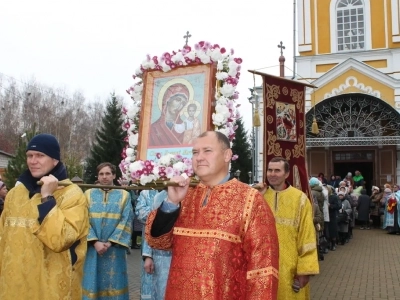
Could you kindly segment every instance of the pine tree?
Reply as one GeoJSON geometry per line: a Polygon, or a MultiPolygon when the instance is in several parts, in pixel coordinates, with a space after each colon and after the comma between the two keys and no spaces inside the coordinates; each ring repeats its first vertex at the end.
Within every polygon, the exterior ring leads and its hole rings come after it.
{"type": "Polygon", "coordinates": [[[15,184],[19,176],[27,169],[26,156],[26,150],[28,142],[37,134],[35,124],[30,131],[27,131],[25,136],[19,139],[17,148],[15,156],[9,161],[4,175],[5,179],[6,186],[10,189],[15,186],[15,184]]]}
{"type": "Polygon", "coordinates": [[[123,121],[122,114],[122,105],[113,92],[111,98],[107,104],[105,113],[102,119],[101,126],[96,131],[95,140],[92,145],[89,158],[87,160],[85,175],[85,182],[92,183],[97,179],[97,173],[96,169],[99,164],[105,162],[109,162],[113,164],[117,167],[117,179],[121,176],[121,172],[118,166],[121,161],[121,154],[124,147],[124,141],[125,133],[122,128],[123,121]]]}
{"type": "Polygon", "coordinates": [[[240,169],[240,181],[247,183],[249,183],[249,177],[248,172],[252,171],[251,148],[248,138],[248,134],[244,127],[243,121],[241,118],[236,121],[237,128],[235,132],[235,138],[233,141],[232,150],[234,155],[239,155],[238,159],[231,162],[231,170],[233,173],[240,169]]]}

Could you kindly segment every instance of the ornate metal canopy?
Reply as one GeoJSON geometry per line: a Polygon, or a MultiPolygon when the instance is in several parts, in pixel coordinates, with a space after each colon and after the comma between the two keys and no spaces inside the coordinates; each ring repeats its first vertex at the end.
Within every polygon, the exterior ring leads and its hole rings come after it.
{"type": "Polygon", "coordinates": [[[351,146],[358,145],[362,146],[371,145],[396,145],[400,144],[400,114],[391,106],[380,99],[370,95],[357,93],[334,96],[319,103],[306,114],[307,134],[306,146],[351,146]],[[310,133],[314,115],[317,121],[320,132],[318,135],[310,133]]]}

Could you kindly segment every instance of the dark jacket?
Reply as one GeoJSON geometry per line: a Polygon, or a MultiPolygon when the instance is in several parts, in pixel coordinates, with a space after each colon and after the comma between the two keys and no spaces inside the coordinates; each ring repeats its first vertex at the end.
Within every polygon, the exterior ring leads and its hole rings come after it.
{"type": "Polygon", "coordinates": [[[370,205],[371,201],[370,197],[366,194],[366,190],[364,188],[362,191],[361,189],[361,194],[358,198],[358,203],[357,207],[358,213],[358,220],[366,222],[369,221],[370,205]]]}
{"type": "Polygon", "coordinates": [[[317,202],[321,213],[323,213],[323,209],[324,201],[325,199],[322,191],[323,191],[322,187],[319,185],[315,185],[311,186],[311,192],[313,197],[317,202]]]}
{"type": "Polygon", "coordinates": [[[331,238],[335,238],[337,236],[338,232],[337,215],[338,212],[341,207],[339,199],[337,195],[335,194],[331,194],[333,195],[330,195],[328,200],[329,202],[329,216],[330,220],[329,225],[329,235],[331,238]]]}

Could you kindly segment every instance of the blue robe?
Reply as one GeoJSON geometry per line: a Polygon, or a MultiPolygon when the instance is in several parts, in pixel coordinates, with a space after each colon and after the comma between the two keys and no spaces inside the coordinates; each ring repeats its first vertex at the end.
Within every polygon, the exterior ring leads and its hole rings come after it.
{"type": "MultiPolygon", "coordinates": [[[[151,299],[152,300],[164,300],[165,291],[170,267],[172,254],[171,251],[152,249],[144,239],[142,239],[142,256],[152,257],[154,264],[154,273],[150,274],[146,273],[143,267],[143,263],[142,262],[141,285],[141,300],[151,299]]],[[[167,192],[165,191],[158,192],[153,190],[148,191],[142,191],[138,199],[136,206],[135,213],[139,221],[145,224],[147,217],[151,211],[159,207],[167,196],[167,192]]],[[[145,228],[143,228],[143,238],[144,236],[145,228]]]]}
{"type": "Polygon", "coordinates": [[[87,239],[89,243],[84,269],[83,284],[83,295],[82,299],[112,300],[129,300],[129,294],[126,256],[126,252],[130,245],[131,235],[131,227],[133,216],[133,211],[129,193],[123,190],[113,190],[105,191],[101,189],[90,189],[84,194],[88,197],[90,222],[89,233],[87,239]],[[93,245],[95,241],[111,242],[112,246],[101,256],[98,254],[93,245]]]}

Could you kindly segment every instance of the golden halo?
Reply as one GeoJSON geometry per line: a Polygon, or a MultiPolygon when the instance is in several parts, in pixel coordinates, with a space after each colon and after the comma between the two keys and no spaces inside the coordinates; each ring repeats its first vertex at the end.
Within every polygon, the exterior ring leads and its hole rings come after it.
{"type": "Polygon", "coordinates": [[[165,93],[168,88],[174,84],[178,83],[182,84],[186,86],[189,92],[189,97],[188,102],[193,101],[194,94],[194,90],[192,84],[187,80],[183,78],[174,78],[165,83],[160,90],[158,96],[158,105],[161,112],[162,112],[162,101],[165,93]]]}
{"type": "Polygon", "coordinates": [[[180,113],[180,115],[184,114],[187,119],[189,116],[187,110],[189,105],[194,104],[196,105],[196,110],[194,116],[196,118],[198,117],[201,111],[201,106],[199,102],[195,100],[190,100],[187,104],[182,110],[180,113]]]}

